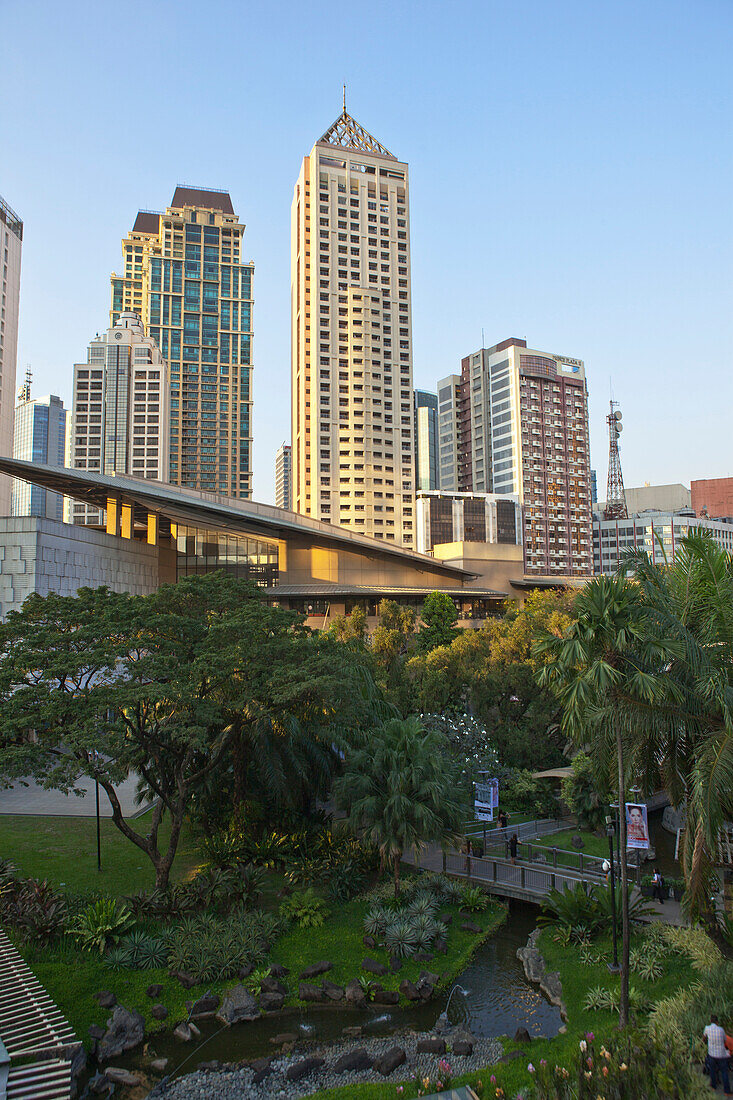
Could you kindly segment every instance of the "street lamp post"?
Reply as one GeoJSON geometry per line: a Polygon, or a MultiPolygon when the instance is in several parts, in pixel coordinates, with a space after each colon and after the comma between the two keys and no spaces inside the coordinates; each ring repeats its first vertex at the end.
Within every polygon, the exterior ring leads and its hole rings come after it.
{"type": "Polygon", "coordinates": [[[604,861],[603,868],[604,872],[610,873],[610,887],[611,897],[612,921],[613,961],[608,964],[609,971],[615,974],[620,972],[620,967],[618,962],[617,939],[617,926],[616,911],[613,837],[615,826],[613,816],[606,816],[606,829],[609,845],[610,861],[604,861]]]}

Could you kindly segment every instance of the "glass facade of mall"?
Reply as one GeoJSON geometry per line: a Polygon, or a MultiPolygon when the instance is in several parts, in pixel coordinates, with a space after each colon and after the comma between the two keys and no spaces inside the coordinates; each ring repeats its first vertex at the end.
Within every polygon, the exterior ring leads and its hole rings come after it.
{"type": "Polygon", "coordinates": [[[177,578],[221,570],[239,579],[249,579],[263,587],[274,587],[278,581],[278,543],[226,532],[173,524],[172,533],[177,553],[176,560],[177,578]]]}

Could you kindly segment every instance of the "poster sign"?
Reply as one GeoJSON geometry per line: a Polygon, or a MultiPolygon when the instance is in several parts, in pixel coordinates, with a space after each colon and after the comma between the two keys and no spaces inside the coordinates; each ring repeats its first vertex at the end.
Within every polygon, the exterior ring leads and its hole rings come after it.
{"type": "Polygon", "coordinates": [[[643,803],[630,803],[626,802],[625,807],[627,834],[627,849],[648,850],[650,846],[647,813],[647,806],[643,803]]]}
{"type": "Polygon", "coordinates": [[[476,820],[484,822],[491,822],[494,818],[494,810],[498,808],[498,779],[494,778],[482,783],[475,783],[475,798],[474,805],[476,820]]]}

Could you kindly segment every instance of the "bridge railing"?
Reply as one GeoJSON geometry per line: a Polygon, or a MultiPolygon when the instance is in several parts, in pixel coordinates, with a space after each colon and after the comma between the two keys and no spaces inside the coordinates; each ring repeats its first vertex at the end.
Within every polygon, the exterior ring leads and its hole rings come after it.
{"type": "Polygon", "coordinates": [[[473,839],[483,839],[485,834],[487,845],[501,842],[516,832],[519,840],[528,840],[565,830],[572,827],[571,822],[560,819],[546,818],[529,820],[510,824],[504,829],[496,822],[483,824],[475,821],[468,822],[462,829],[464,835],[473,839]]]}
{"type": "Polygon", "coordinates": [[[578,882],[585,882],[589,885],[595,885],[599,878],[594,875],[586,879],[577,872],[569,869],[548,867],[544,868],[519,862],[515,864],[499,858],[468,857],[465,853],[446,852],[446,872],[455,875],[491,885],[534,895],[538,897],[545,896],[553,889],[563,890],[567,887],[573,888],[578,882]]]}

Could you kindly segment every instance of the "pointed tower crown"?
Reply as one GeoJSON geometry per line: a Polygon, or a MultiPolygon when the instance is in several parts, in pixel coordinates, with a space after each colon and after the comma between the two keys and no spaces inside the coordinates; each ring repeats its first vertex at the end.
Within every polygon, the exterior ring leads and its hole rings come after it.
{"type": "Polygon", "coordinates": [[[376,153],[394,160],[397,159],[351,116],[347,113],[345,106],[342,113],[338,118],[320,138],[317,144],[327,144],[367,152],[376,153]]]}

